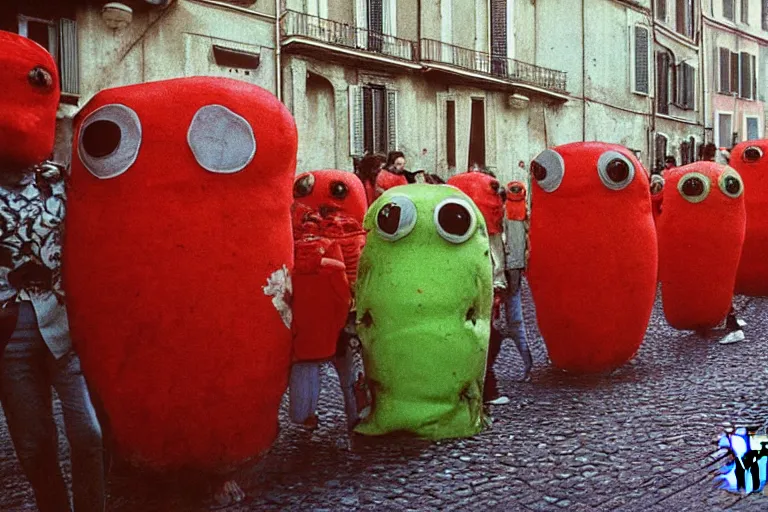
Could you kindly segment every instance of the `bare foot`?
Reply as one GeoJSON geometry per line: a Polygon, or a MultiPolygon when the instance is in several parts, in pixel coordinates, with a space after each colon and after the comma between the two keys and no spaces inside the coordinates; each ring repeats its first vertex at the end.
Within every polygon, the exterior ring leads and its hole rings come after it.
{"type": "Polygon", "coordinates": [[[245,492],[240,487],[236,481],[232,480],[228,480],[214,493],[214,502],[217,508],[226,507],[236,503],[239,503],[245,500],[246,496],[245,492]]]}

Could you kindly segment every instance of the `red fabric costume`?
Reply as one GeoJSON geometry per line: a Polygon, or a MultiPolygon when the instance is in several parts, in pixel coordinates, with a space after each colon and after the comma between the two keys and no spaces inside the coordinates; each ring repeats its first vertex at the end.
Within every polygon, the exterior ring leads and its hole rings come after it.
{"type": "Polygon", "coordinates": [[[538,324],[552,361],[556,366],[569,371],[586,373],[612,370],[624,364],[632,358],[641,345],[655,301],[658,256],[656,235],[652,217],[648,178],[640,162],[623,146],[594,142],[563,145],[541,153],[530,166],[536,182],[533,190],[530,235],[531,248],[528,277],[536,308],[538,324]]]}
{"type": "Polygon", "coordinates": [[[31,39],[0,30],[0,48],[4,49],[0,57],[0,68],[3,74],[2,91],[0,98],[0,141],[2,145],[2,161],[5,168],[25,169],[50,157],[54,146],[56,119],[59,97],[59,78],[56,65],[51,54],[31,39]]]}
{"type": "Polygon", "coordinates": [[[514,181],[507,184],[507,198],[505,204],[506,218],[510,220],[521,221],[527,220],[528,214],[526,200],[526,189],[524,184],[518,181],[514,181]]]}
{"type": "Polygon", "coordinates": [[[712,162],[697,162],[666,171],[666,181],[663,193],[664,210],[657,223],[659,247],[659,277],[662,287],[662,299],[665,316],[672,327],[682,330],[703,330],[715,327],[725,319],[731,307],[736,274],[744,238],[746,216],[742,183],[737,173],[731,169],[712,162]]]}
{"type": "Polygon", "coordinates": [[[407,178],[402,175],[395,174],[386,170],[381,170],[377,176],[376,181],[376,192],[374,197],[377,198],[385,191],[395,187],[408,184],[407,178]]]}
{"type": "Polygon", "coordinates": [[[84,107],[75,120],[71,186],[65,240],[65,274],[73,339],[77,341],[85,373],[105,406],[120,453],[135,463],[160,469],[186,467],[214,469],[239,463],[266,451],[278,434],[278,411],[287,382],[291,358],[290,272],[293,261],[290,206],[298,136],[292,115],[270,92],[251,84],[223,78],[194,77],[102,90],[84,107]]]}
{"type": "Polygon", "coordinates": [[[338,170],[321,170],[300,174],[294,182],[294,235],[296,242],[296,270],[294,278],[294,296],[293,309],[296,321],[294,344],[294,358],[300,361],[328,359],[334,355],[339,334],[346,324],[356,276],[359,257],[365,242],[365,233],[361,226],[367,207],[365,190],[359,179],[353,174],[338,170]],[[317,253],[322,253],[326,259],[323,266],[317,253]],[[307,264],[300,264],[306,254],[307,264]],[[338,264],[328,261],[331,257],[338,264]]]}
{"type": "Polygon", "coordinates": [[[736,293],[752,296],[768,296],[768,139],[747,141],[737,144],[731,152],[730,166],[738,172],[743,180],[745,191],[744,196],[747,218],[745,238],[736,281],[736,293]]]}
{"type": "Polygon", "coordinates": [[[447,184],[456,187],[470,197],[484,216],[489,235],[501,234],[503,230],[504,205],[499,192],[499,181],[491,175],[481,172],[475,172],[471,171],[453,176],[447,180],[447,184]]]}

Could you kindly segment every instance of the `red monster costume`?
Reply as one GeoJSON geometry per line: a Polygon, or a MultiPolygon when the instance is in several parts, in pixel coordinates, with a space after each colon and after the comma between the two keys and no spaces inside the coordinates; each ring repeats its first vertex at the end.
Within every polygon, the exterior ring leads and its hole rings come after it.
{"type": "Polygon", "coordinates": [[[745,238],[736,281],[735,293],[752,296],[768,296],[768,155],[768,139],[741,142],[731,150],[730,166],[736,170],[743,180],[745,191],[744,197],[747,218],[745,238]]]}
{"type": "Polygon", "coordinates": [[[377,176],[376,181],[376,190],[374,198],[378,198],[385,191],[395,187],[408,184],[407,178],[403,175],[399,175],[382,169],[377,176]]]}
{"type": "Polygon", "coordinates": [[[523,221],[528,218],[528,213],[526,201],[526,189],[524,184],[519,181],[508,182],[507,189],[507,198],[505,205],[506,218],[510,220],[523,221]]]}
{"type": "Polygon", "coordinates": [[[503,229],[504,205],[499,193],[500,186],[498,180],[491,175],[481,172],[469,172],[455,175],[447,180],[447,184],[455,187],[459,189],[471,198],[483,215],[486,222],[489,235],[494,235],[502,233],[503,229]]]}
{"type": "Polygon", "coordinates": [[[530,165],[536,184],[533,191],[530,236],[531,249],[528,276],[537,314],[538,324],[552,361],[558,367],[571,372],[588,373],[613,370],[630,360],[641,346],[655,300],[658,256],[656,235],[652,216],[648,177],[640,162],[623,146],[594,142],[568,144],[543,151],[530,165]]]}
{"type": "Polygon", "coordinates": [[[306,361],[328,359],[335,354],[339,333],[347,322],[351,298],[351,289],[356,279],[357,265],[365,239],[362,221],[367,209],[366,191],[359,179],[353,174],[338,170],[322,170],[303,173],[297,177],[294,183],[294,235],[296,246],[297,269],[294,278],[293,308],[296,321],[294,344],[294,358],[298,361],[306,361]],[[312,264],[299,266],[299,261],[306,257],[313,260],[312,264]],[[324,257],[324,261],[317,258],[318,251],[324,257]]]}
{"type": "Polygon", "coordinates": [[[287,109],[267,90],[242,82],[223,78],[193,77],[102,90],[85,106],[75,120],[71,189],[65,239],[65,273],[73,338],[77,341],[84,368],[108,415],[119,453],[134,463],[160,469],[180,468],[213,469],[235,465],[260,454],[270,446],[278,433],[278,410],[287,382],[291,358],[290,270],[293,260],[290,207],[297,148],[296,124],[287,109]]]}
{"type": "Polygon", "coordinates": [[[682,330],[703,330],[715,327],[725,319],[731,307],[735,280],[744,238],[746,216],[742,181],[737,172],[730,168],[711,162],[698,162],[666,171],[666,181],[663,193],[664,210],[658,219],[659,263],[659,278],[662,288],[662,299],[665,316],[672,327],[682,330]]]}
{"type": "Polygon", "coordinates": [[[0,59],[3,76],[3,93],[0,99],[0,141],[2,145],[2,161],[5,167],[24,169],[36,164],[50,157],[53,151],[55,135],[56,116],[59,100],[59,79],[56,65],[51,54],[34,41],[16,34],[0,31],[0,47],[4,49],[0,59]]]}

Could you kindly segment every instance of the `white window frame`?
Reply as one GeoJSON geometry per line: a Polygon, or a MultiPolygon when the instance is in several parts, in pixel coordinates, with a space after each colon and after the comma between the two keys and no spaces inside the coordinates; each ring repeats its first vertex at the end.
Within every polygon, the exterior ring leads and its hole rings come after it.
{"type": "Polygon", "coordinates": [[[761,121],[760,115],[743,115],[743,124],[742,128],[743,128],[741,140],[744,141],[749,140],[748,138],[747,119],[757,119],[757,126],[758,130],[757,137],[758,139],[762,138],[763,128],[761,121]]]}
{"type": "Polygon", "coordinates": [[[651,66],[654,59],[650,58],[653,54],[652,36],[652,32],[649,26],[641,23],[636,23],[631,26],[630,35],[630,51],[631,55],[630,78],[631,91],[634,94],[645,96],[653,96],[654,86],[652,79],[655,75],[651,66]],[[647,63],[648,92],[638,91],[636,88],[636,36],[636,31],[638,27],[646,30],[648,42],[647,53],[647,63]]]}
{"type": "Polygon", "coordinates": [[[731,131],[728,135],[730,140],[732,136],[734,125],[734,111],[726,111],[716,110],[714,114],[715,115],[714,120],[714,137],[715,143],[718,148],[722,147],[720,144],[720,124],[719,119],[721,115],[729,115],[731,118],[731,131]]]}

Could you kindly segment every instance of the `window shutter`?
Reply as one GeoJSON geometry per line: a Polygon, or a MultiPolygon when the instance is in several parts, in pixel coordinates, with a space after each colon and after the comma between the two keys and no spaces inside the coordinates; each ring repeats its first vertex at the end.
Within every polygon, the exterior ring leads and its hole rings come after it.
{"type": "Polygon", "coordinates": [[[762,25],[762,29],[764,30],[768,30],[768,0],[762,0],[762,8],[761,13],[762,25]]]}
{"type": "Polygon", "coordinates": [[[751,58],[752,82],[752,98],[758,101],[757,88],[757,73],[756,60],[756,56],[752,55],[751,58]]]}
{"type": "Polygon", "coordinates": [[[361,86],[349,85],[349,121],[350,143],[350,154],[354,156],[364,155],[363,140],[363,117],[362,90],[361,86]]]}
{"type": "Polygon", "coordinates": [[[739,56],[737,53],[731,52],[730,75],[731,75],[730,88],[729,92],[738,94],[739,92],[740,77],[739,62],[739,56]]]}
{"type": "Polygon", "coordinates": [[[667,0],[656,0],[656,18],[662,21],[666,20],[666,10],[667,0]]]}
{"type": "Polygon", "coordinates": [[[696,161],[696,144],[695,139],[692,135],[689,140],[689,162],[693,162],[696,161]]]}
{"type": "Polygon", "coordinates": [[[360,48],[367,49],[368,43],[368,0],[356,0],[356,25],[357,47],[360,48]]]}
{"type": "Polygon", "coordinates": [[[657,102],[657,109],[660,114],[668,114],[669,96],[668,98],[669,84],[669,73],[670,67],[668,54],[665,52],[659,52],[657,55],[657,88],[656,92],[657,102]]]}
{"type": "Polygon", "coordinates": [[[79,94],[79,75],[77,33],[76,21],[69,19],[59,19],[59,65],[61,77],[61,92],[71,94],[79,94]]]}
{"type": "Polygon", "coordinates": [[[749,54],[743,51],[740,55],[740,81],[739,94],[742,98],[751,99],[752,86],[751,59],[749,54]]]}
{"type": "Polygon", "coordinates": [[[685,97],[685,104],[687,108],[691,110],[695,109],[695,76],[696,70],[691,66],[687,64],[683,64],[686,70],[685,83],[686,92],[685,97]]]}
{"type": "Polygon", "coordinates": [[[734,20],[734,0],[723,0],[723,16],[727,19],[734,20]]]}
{"type": "Polygon", "coordinates": [[[742,23],[748,24],[749,22],[749,13],[748,9],[749,4],[749,0],[741,0],[741,14],[740,18],[742,23]]]}
{"type": "Polygon", "coordinates": [[[635,91],[647,94],[649,91],[648,60],[649,58],[648,29],[636,25],[635,30],[635,91]]]}
{"type": "Polygon", "coordinates": [[[719,86],[718,91],[722,93],[727,93],[730,89],[730,53],[728,49],[720,47],[719,50],[719,86]]]}
{"type": "Polygon", "coordinates": [[[388,133],[388,145],[389,151],[399,150],[397,133],[398,131],[398,93],[394,90],[387,90],[387,113],[388,117],[387,121],[388,133]]]}

